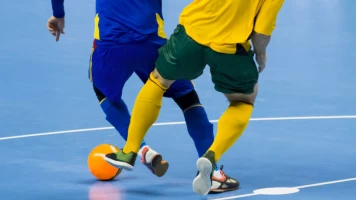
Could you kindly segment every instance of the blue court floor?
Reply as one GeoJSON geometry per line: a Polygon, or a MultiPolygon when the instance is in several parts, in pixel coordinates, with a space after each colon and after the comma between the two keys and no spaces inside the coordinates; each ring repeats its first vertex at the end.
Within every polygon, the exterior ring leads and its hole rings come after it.
{"type": "MultiPolygon", "coordinates": [[[[83,200],[194,199],[298,200],[356,200],[356,80],[355,76],[356,16],[354,0],[286,0],[280,13],[276,29],[268,50],[268,61],[266,69],[260,76],[260,88],[251,123],[242,137],[221,159],[225,173],[241,181],[241,188],[235,191],[201,197],[193,193],[191,183],[196,174],[195,162],[197,158],[193,144],[187,133],[180,110],[171,99],[165,99],[162,111],[157,123],[148,133],[146,141],[170,162],[170,169],[164,177],[157,178],[138,162],[133,172],[125,171],[113,182],[97,182],[87,169],[87,156],[93,147],[102,143],[112,143],[120,148],[124,143],[118,133],[109,126],[98,104],[87,76],[89,58],[92,42],[95,1],[66,1],[66,33],[57,44],[46,29],[46,23],[51,13],[50,1],[40,0],[23,1],[19,0],[6,1],[2,0],[0,42],[0,92],[0,200],[83,200]],[[258,195],[253,192],[259,188],[284,187],[298,188],[299,192],[286,195],[258,195]]],[[[194,83],[211,120],[217,120],[228,105],[227,101],[213,89],[208,70],[194,83]]],[[[189,0],[163,0],[166,30],[169,35],[176,26],[181,9],[188,4],[189,0]]],[[[138,78],[132,77],[125,88],[124,99],[131,109],[137,93],[142,85],[138,78]]]]}

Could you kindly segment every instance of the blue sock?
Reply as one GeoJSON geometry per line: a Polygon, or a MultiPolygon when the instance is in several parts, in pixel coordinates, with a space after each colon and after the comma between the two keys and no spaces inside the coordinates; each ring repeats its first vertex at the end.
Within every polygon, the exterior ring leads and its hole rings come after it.
{"type": "MultiPolygon", "coordinates": [[[[209,122],[206,112],[203,106],[199,105],[200,106],[195,106],[187,109],[184,113],[184,115],[189,135],[190,135],[194,142],[199,157],[201,157],[209,149],[212,144],[214,140],[213,124],[209,122]]],[[[218,165],[217,163],[216,168],[216,170],[219,170],[218,165]]]]}
{"type": "MultiPolygon", "coordinates": [[[[119,133],[126,142],[128,135],[128,128],[130,123],[130,119],[131,117],[128,109],[125,103],[121,98],[119,102],[112,102],[107,99],[104,99],[101,103],[101,107],[104,112],[106,115],[106,119],[119,133]]],[[[141,146],[141,147],[146,145],[145,141],[142,141],[141,146]]]]}

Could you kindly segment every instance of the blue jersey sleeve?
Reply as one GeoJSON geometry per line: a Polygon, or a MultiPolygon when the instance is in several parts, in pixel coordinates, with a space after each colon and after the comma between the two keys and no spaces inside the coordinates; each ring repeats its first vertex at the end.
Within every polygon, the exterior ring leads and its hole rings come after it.
{"type": "Polygon", "coordinates": [[[64,5],[64,0],[51,0],[52,4],[53,16],[57,18],[63,18],[65,16],[64,5]]]}

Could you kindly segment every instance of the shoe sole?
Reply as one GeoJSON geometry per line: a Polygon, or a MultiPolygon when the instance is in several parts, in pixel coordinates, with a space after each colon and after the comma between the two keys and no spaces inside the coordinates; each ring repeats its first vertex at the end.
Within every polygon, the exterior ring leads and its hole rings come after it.
{"type": "Polygon", "coordinates": [[[238,187],[234,188],[230,188],[224,189],[215,189],[209,191],[211,192],[208,192],[213,194],[216,193],[220,193],[236,190],[240,188],[238,187]]]}
{"type": "Polygon", "coordinates": [[[236,187],[220,188],[211,189],[209,193],[213,193],[211,194],[217,193],[221,193],[235,190],[239,189],[240,185],[240,184],[237,180],[237,185],[236,187]]]}
{"type": "Polygon", "coordinates": [[[104,160],[113,166],[120,169],[124,169],[130,171],[134,170],[133,169],[133,166],[125,162],[124,162],[113,160],[107,157],[104,157],[104,160]]]}
{"type": "Polygon", "coordinates": [[[206,158],[203,157],[198,159],[196,165],[198,169],[199,173],[197,177],[193,180],[193,190],[198,194],[203,195],[207,195],[210,191],[212,186],[211,179],[212,167],[212,163],[206,158]]]}
{"type": "Polygon", "coordinates": [[[154,174],[159,177],[160,177],[164,176],[167,171],[169,166],[168,162],[164,161],[162,164],[162,156],[160,155],[156,155],[154,159],[152,161],[152,167],[154,170],[154,174]]]}

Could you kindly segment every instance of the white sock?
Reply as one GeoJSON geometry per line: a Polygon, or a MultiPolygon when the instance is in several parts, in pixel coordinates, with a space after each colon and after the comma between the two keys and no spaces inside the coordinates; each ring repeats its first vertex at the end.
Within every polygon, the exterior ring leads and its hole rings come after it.
{"type": "Polygon", "coordinates": [[[142,146],[139,151],[138,154],[139,157],[142,157],[142,152],[144,148],[148,147],[149,149],[149,146],[147,145],[143,146],[142,146]]]}
{"type": "Polygon", "coordinates": [[[219,179],[220,178],[222,178],[222,176],[220,172],[220,170],[214,170],[213,176],[219,179]]]}

